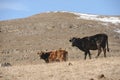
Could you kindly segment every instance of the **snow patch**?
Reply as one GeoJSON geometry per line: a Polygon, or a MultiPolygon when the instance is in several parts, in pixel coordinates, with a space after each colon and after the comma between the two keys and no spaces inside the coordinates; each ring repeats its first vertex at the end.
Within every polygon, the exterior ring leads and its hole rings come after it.
{"type": "Polygon", "coordinates": [[[119,33],[120,33],[120,29],[116,29],[116,30],[113,31],[119,33]]]}
{"type": "MultiPolygon", "coordinates": [[[[78,16],[77,19],[81,19],[92,20],[99,21],[106,22],[109,23],[107,22],[111,23],[116,24],[120,23],[120,18],[116,17],[103,16],[97,15],[85,14],[73,12],[61,11],[53,11],[53,13],[61,12],[62,13],[70,13],[74,14],[78,16]]],[[[50,13],[50,11],[46,12],[49,13],[50,13]]]]}
{"type": "Polygon", "coordinates": [[[102,23],[101,24],[105,26],[109,26],[109,24],[104,22],[102,23]]]}
{"type": "Polygon", "coordinates": [[[97,15],[90,15],[86,14],[82,14],[76,19],[82,19],[93,20],[105,22],[109,22],[115,24],[120,23],[120,19],[117,17],[104,17],[97,15]]]}

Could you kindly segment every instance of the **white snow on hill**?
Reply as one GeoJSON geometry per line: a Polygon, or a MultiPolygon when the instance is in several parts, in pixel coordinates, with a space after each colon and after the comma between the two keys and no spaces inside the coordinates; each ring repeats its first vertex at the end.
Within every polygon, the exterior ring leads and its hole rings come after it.
{"type": "Polygon", "coordinates": [[[113,31],[116,31],[114,32],[120,33],[120,29],[117,29],[113,31]]]}
{"type": "Polygon", "coordinates": [[[79,18],[78,19],[80,18],[89,20],[93,20],[105,22],[109,22],[115,24],[120,23],[120,19],[117,17],[101,17],[97,15],[91,15],[85,14],[81,14],[79,18]]]}
{"type": "MultiPolygon", "coordinates": [[[[63,13],[70,13],[74,14],[78,16],[77,19],[83,19],[90,20],[94,20],[98,21],[107,22],[115,24],[120,24],[120,18],[118,17],[102,16],[98,15],[85,14],[73,12],[61,11],[54,11],[54,13],[60,12],[63,13]]],[[[49,11],[46,13],[51,13],[49,11]]]]}
{"type": "Polygon", "coordinates": [[[115,24],[116,24],[120,23],[120,18],[116,17],[112,17],[104,16],[97,15],[85,14],[77,13],[73,12],[69,12],[79,16],[77,19],[80,19],[93,20],[105,22],[109,22],[115,24]]]}

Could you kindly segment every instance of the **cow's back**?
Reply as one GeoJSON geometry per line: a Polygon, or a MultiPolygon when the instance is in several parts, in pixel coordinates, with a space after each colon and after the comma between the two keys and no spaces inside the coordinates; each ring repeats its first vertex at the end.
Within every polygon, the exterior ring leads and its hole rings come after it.
{"type": "Polygon", "coordinates": [[[68,52],[65,50],[60,50],[62,49],[58,50],[58,55],[60,56],[58,56],[61,61],[66,61],[68,56],[68,52]]]}
{"type": "Polygon", "coordinates": [[[96,41],[99,40],[100,41],[101,39],[101,41],[107,38],[108,38],[107,34],[97,34],[93,36],[91,36],[91,39],[95,39],[96,41]]]}
{"type": "Polygon", "coordinates": [[[58,49],[60,50],[51,51],[50,54],[49,58],[49,62],[58,61],[66,61],[67,59],[68,52],[64,50],[58,49]]]}
{"type": "Polygon", "coordinates": [[[57,60],[56,59],[57,55],[56,51],[51,51],[50,54],[49,58],[49,62],[57,60]]]}

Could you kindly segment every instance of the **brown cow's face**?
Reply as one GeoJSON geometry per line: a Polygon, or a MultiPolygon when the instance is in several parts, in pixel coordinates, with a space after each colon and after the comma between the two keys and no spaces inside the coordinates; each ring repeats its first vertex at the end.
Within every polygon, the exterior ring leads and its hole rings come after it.
{"type": "Polygon", "coordinates": [[[41,51],[40,55],[40,59],[44,59],[45,52],[43,52],[41,51]]]}
{"type": "Polygon", "coordinates": [[[36,53],[39,55],[40,59],[46,60],[45,61],[46,63],[50,62],[48,60],[50,53],[48,52],[41,52],[43,51],[36,53]]]}

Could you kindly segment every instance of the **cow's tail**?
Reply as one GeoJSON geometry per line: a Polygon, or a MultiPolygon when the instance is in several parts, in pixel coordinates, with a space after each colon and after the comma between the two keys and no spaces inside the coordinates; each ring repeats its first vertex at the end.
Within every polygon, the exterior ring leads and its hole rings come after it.
{"type": "Polygon", "coordinates": [[[66,52],[65,57],[66,58],[65,61],[68,61],[68,52],[66,52]]]}
{"type": "Polygon", "coordinates": [[[109,53],[109,48],[108,41],[108,37],[107,39],[107,50],[109,53]]]}

